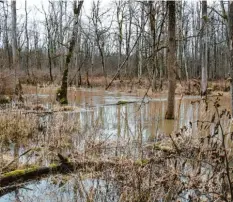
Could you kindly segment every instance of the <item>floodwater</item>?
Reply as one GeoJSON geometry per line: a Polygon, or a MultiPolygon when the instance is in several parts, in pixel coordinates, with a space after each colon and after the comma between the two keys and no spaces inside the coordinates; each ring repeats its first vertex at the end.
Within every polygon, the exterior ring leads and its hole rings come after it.
{"type": "MultiPolygon", "coordinates": [[[[177,96],[175,100],[175,120],[165,120],[166,106],[167,102],[165,93],[152,98],[146,97],[142,100],[141,96],[117,92],[112,92],[93,89],[74,89],[69,91],[69,99],[70,105],[78,108],[79,110],[68,112],[64,112],[65,119],[75,120],[79,123],[80,133],[85,136],[96,135],[92,133],[99,133],[98,138],[107,141],[137,141],[139,140],[144,143],[153,142],[160,140],[161,136],[170,134],[182,127],[186,125],[190,125],[190,122],[194,123],[199,119],[208,119],[211,117],[206,117],[203,112],[204,108],[200,106],[201,97],[197,96],[177,96]]],[[[6,195],[0,198],[0,202],[19,201],[86,201],[80,196],[83,194],[78,194],[77,185],[74,185],[74,181],[70,180],[62,186],[51,183],[51,178],[30,183],[24,188],[12,193],[6,195]]],[[[118,201],[119,197],[115,188],[111,187],[107,189],[104,181],[92,179],[83,180],[83,185],[87,191],[92,187],[99,190],[98,198],[94,201],[118,201]]],[[[27,91],[28,99],[35,104],[43,104],[49,111],[55,102],[55,89],[29,88],[27,91]]],[[[230,99],[225,97],[221,101],[222,107],[229,109],[230,105],[230,99]]],[[[82,141],[79,136],[78,142],[73,141],[76,147],[82,145],[82,141]]],[[[210,104],[210,110],[214,110],[213,104],[210,104]]],[[[48,117],[43,117],[43,121],[48,119],[48,117]]]]}
{"type": "Polygon", "coordinates": [[[105,181],[96,179],[92,180],[87,179],[82,181],[82,184],[76,182],[80,179],[74,179],[76,178],[71,179],[64,184],[60,182],[56,182],[51,178],[41,180],[37,182],[31,183],[24,187],[24,189],[20,189],[16,192],[13,192],[0,198],[1,202],[17,201],[28,202],[84,202],[89,201],[85,194],[87,192],[88,194],[92,190],[96,190],[95,193],[94,201],[101,201],[116,202],[120,199],[116,189],[113,188],[113,185],[104,183],[105,181]]]}
{"type": "MultiPolygon", "coordinates": [[[[152,98],[148,97],[142,100],[142,97],[125,93],[91,89],[76,89],[69,92],[69,97],[70,105],[80,107],[81,111],[75,116],[79,116],[80,125],[84,131],[98,124],[103,129],[103,133],[114,136],[141,135],[145,141],[153,141],[158,134],[168,134],[179,129],[181,127],[200,118],[202,112],[197,101],[201,100],[201,96],[177,96],[175,103],[175,120],[168,120],[164,119],[167,105],[167,94],[159,94],[152,98]],[[130,102],[125,104],[119,105],[116,103],[121,102],[130,102]]],[[[46,104],[48,108],[55,103],[55,97],[54,99],[55,89],[41,89],[38,89],[38,95],[37,97],[38,103],[46,104]]],[[[230,102],[228,98],[224,97],[221,102],[228,109],[230,102]]],[[[35,93],[35,89],[30,89],[28,92],[30,96],[35,93]]],[[[35,98],[36,94],[34,94],[35,98]]]]}

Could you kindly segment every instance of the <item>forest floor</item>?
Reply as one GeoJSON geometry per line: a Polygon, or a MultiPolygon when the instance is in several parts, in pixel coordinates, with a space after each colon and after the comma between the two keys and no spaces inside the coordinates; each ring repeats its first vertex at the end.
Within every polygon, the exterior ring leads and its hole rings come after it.
{"type": "MultiPolygon", "coordinates": [[[[151,82],[148,78],[144,77],[140,78],[140,79],[136,77],[132,78],[128,78],[121,77],[121,79],[115,79],[107,89],[108,90],[124,92],[129,93],[145,92],[146,91],[150,97],[159,93],[167,93],[168,83],[167,79],[158,80],[156,83],[156,89],[152,92],[151,82]]],[[[176,94],[191,95],[200,95],[200,79],[191,79],[187,81],[185,80],[177,80],[176,90],[176,94]]],[[[81,84],[78,85],[78,81],[74,80],[68,84],[73,87],[95,88],[102,89],[106,89],[105,82],[105,78],[102,76],[93,76],[89,78],[89,80],[83,78],[81,84]]],[[[228,92],[230,89],[229,81],[225,79],[217,79],[208,81],[208,93],[215,92],[228,92]]],[[[28,82],[27,79],[22,79],[22,83],[31,85],[35,85],[37,83],[40,87],[51,86],[50,81],[41,79],[32,80],[28,82]]],[[[53,85],[59,87],[60,83],[56,80],[53,85]]],[[[108,83],[112,82],[112,77],[107,78],[108,83]]]]}
{"type": "MultiPolygon", "coordinates": [[[[117,91],[127,93],[135,94],[142,97],[146,95],[152,97],[156,97],[161,94],[167,94],[168,90],[168,82],[166,79],[162,79],[162,81],[158,80],[156,84],[157,88],[153,91],[152,92],[151,82],[146,78],[137,79],[139,78],[128,79],[126,78],[121,78],[121,80],[118,79],[114,80],[108,90],[113,91],[117,91]]],[[[190,79],[189,81],[183,80],[177,80],[176,91],[176,95],[200,95],[201,84],[200,83],[200,79],[190,79]]],[[[225,96],[229,96],[230,86],[230,82],[224,79],[217,79],[215,80],[208,81],[208,86],[207,90],[208,94],[216,93],[220,93],[225,96]]],[[[107,88],[104,84],[104,77],[99,77],[97,76],[92,78],[90,81],[90,86],[93,88],[103,89],[103,90],[107,88]]],[[[87,84],[84,80],[81,87],[87,87],[87,84]]],[[[110,82],[112,78],[108,78],[108,82],[110,82]]]]}

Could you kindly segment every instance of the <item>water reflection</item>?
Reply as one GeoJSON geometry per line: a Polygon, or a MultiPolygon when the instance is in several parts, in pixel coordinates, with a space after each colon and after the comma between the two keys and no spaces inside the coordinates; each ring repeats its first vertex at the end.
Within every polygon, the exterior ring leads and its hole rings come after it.
{"type": "Polygon", "coordinates": [[[56,179],[53,177],[50,178],[31,183],[27,185],[23,188],[19,189],[16,191],[4,196],[0,198],[0,202],[10,202],[15,201],[32,202],[75,202],[80,201],[78,202],[95,201],[103,201],[114,202],[119,200],[119,196],[117,192],[117,188],[111,183],[107,183],[103,180],[97,179],[87,179],[80,182],[75,178],[70,180],[66,182],[59,181],[60,178],[56,179]]]}
{"type": "MultiPolygon", "coordinates": [[[[71,105],[79,106],[81,109],[81,113],[69,113],[68,118],[73,119],[73,118],[78,119],[82,133],[93,132],[93,128],[98,128],[99,133],[101,133],[103,138],[109,137],[111,135],[112,140],[117,140],[117,138],[132,138],[137,139],[140,135],[144,141],[155,141],[159,134],[164,134],[166,135],[178,130],[185,125],[189,125],[190,122],[195,122],[201,118],[207,119],[210,117],[201,117],[203,114],[203,107],[201,110],[199,102],[193,102],[202,99],[198,96],[188,96],[176,97],[175,108],[175,112],[176,120],[166,120],[164,119],[166,111],[166,94],[162,94],[158,95],[154,98],[146,98],[144,103],[141,102],[142,98],[138,96],[134,96],[123,93],[91,89],[71,89],[69,92],[69,99],[71,105]],[[116,105],[120,101],[135,102],[123,105],[116,105]]],[[[48,90],[42,89],[37,89],[40,96],[40,102],[50,104],[56,102],[54,97],[56,89],[52,88],[48,90]]],[[[224,97],[221,102],[225,108],[229,108],[230,104],[229,98],[224,97]]],[[[35,89],[30,89],[28,93],[34,93],[35,89]]],[[[194,130],[197,125],[193,125],[194,130]]]]}
{"type": "MultiPolygon", "coordinates": [[[[175,110],[176,118],[175,120],[165,120],[164,118],[166,110],[166,98],[146,100],[150,102],[142,104],[139,97],[120,96],[116,97],[107,95],[97,98],[95,95],[95,106],[91,112],[90,111],[80,112],[80,122],[82,127],[84,131],[96,125],[100,126],[102,130],[102,133],[107,134],[105,135],[113,134],[113,138],[117,139],[117,137],[128,137],[132,136],[134,137],[142,136],[144,141],[153,141],[158,134],[168,134],[175,130],[177,130],[181,127],[188,124],[191,121],[196,121],[198,116],[198,109],[199,105],[189,103],[195,98],[191,97],[185,97],[181,100],[177,98],[176,101],[176,106],[175,110]],[[113,105],[122,100],[127,101],[134,101],[136,102],[124,105],[113,105]]],[[[85,99],[85,106],[88,105],[93,106],[93,99],[86,96],[85,99]]],[[[83,105],[83,102],[78,103],[83,105]]]]}

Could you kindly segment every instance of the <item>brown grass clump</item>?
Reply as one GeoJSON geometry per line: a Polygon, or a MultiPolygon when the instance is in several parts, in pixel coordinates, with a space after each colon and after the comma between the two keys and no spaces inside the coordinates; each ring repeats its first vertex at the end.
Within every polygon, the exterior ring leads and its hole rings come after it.
{"type": "Polygon", "coordinates": [[[14,75],[9,73],[3,72],[4,73],[0,73],[0,95],[8,95],[10,96],[14,94],[14,75]]]}
{"type": "Polygon", "coordinates": [[[28,140],[31,138],[36,130],[36,126],[37,122],[35,117],[32,117],[32,115],[27,115],[23,114],[20,112],[12,112],[8,113],[4,112],[1,112],[0,121],[0,140],[3,144],[16,143],[24,144],[29,142],[28,140]]]}

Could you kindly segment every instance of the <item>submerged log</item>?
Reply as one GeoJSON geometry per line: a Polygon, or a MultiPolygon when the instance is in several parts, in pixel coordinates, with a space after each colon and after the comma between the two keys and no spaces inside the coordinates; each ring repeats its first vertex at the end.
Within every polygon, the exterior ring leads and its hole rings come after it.
{"type": "Polygon", "coordinates": [[[98,161],[91,161],[71,162],[60,154],[57,154],[60,160],[60,164],[52,164],[48,166],[38,167],[40,166],[34,166],[29,168],[16,170],[1,174],[0,177],[0,197],[6,194],[19,188],[23,188],[25,183],[34,180],[39,179],[48,175],[61,174],[66,174],[77,171],[82,172],[101,172],[107,169],[111,168],[120,168],[118,167],[124,168],[123,164],[130,166],[142,167],[151,162],[154,162],[154,159],[143,159],[140,164],[139,161],[131,162],[133,161],[121,162],[108,160],[98,161]]]}
{"type": "Polygon", "coordinates": [[[36,166],[24,169],[20,169],[8,172],[1,175],[0,180],[0,197],[10,192],[22,187],[21,184],[22,183],[39,178],[40,178],[49,174],[66,173],[72,171],[72,167],[73,166],[69,165],[66,166],[61,164],[57,165],[53,164],[47,167],[36,167],[36,166]]]}
{"type": "Polygon", "coordinates": [[[52,164],[48,166],[41,166],[43,167],[35,166],[28,168],[15,170],[8,172],[4,173],[0,175],[0,197],[18,188],[22,187],[22,183],[24,183],[32,180],[39,179],[48,175],[61,174],[66,174],[77,171],[87,172],[96,171],[102,171],[105,169],[112,168],[120,164],[112,161],[93,161],[73,162],[69,162],[69,160],[61,155],[62,154],[58,154],[59,160],[60,158],[60,163],[58,164],[52,164]]]}
{"type": "Polygon", "coordinates": [[[31,180],[42,177],[42,176],[50,174],[56,174],[60,173],[61,174],[65,174],[70,173],[76,171],[101,171],[104,169],[114,167],[118,164],[111,161],[103,161],[99,162],[91,161],[86,161],[84,162],[77,162],[73,163],[73,162],[57,164],[52,164],[48,166],[44,167],[36,167],[36,166],[29,168],[18,170],[16,170],[2,174],[0,178],[0,189],[3,187],[11,185],[15,183],[19,183],[24,182],[28,180],[31,180]]]}
{"type": "Polygon", "coordinates": [[[5,173],[1,176],[0,181],[0,188],[3,187],[11,185],[14,183],[21,183],[21,182],[34,179],[43,175],[61,173],[67,173],[72,171],[73,170],[73,166],[72,165],[68,165],[66,166],[62,164],[58,165],[54,165],[56,164],[45,167],[36,167],[36,166],[29,168],[16,170],[5,173]]]}

